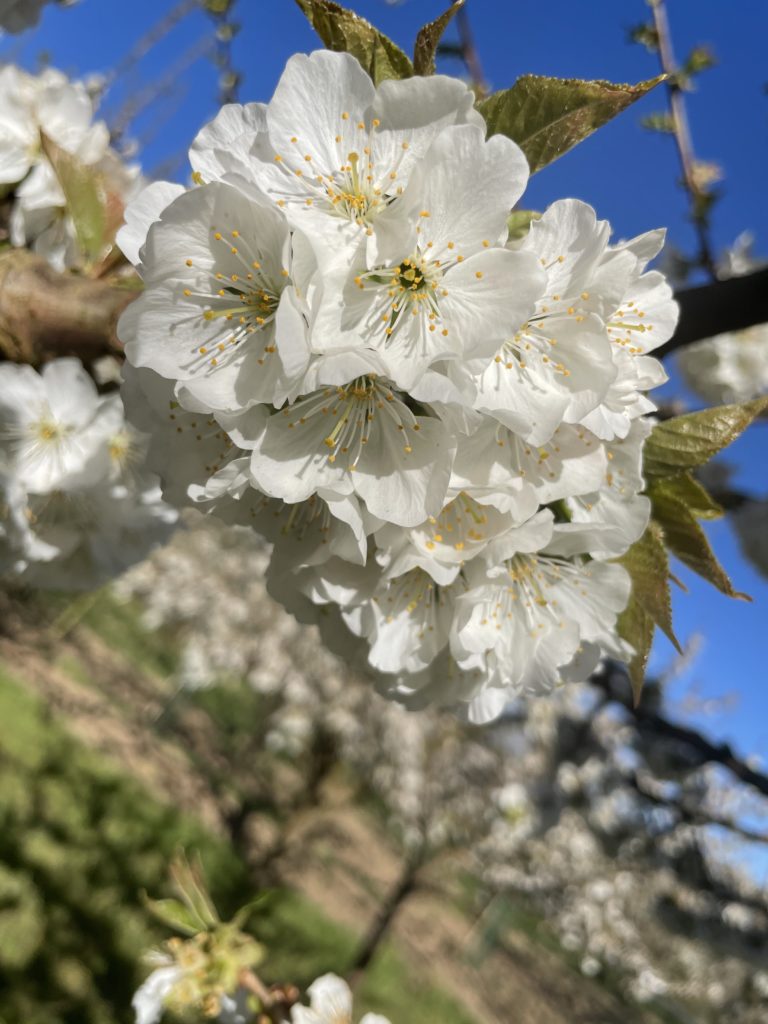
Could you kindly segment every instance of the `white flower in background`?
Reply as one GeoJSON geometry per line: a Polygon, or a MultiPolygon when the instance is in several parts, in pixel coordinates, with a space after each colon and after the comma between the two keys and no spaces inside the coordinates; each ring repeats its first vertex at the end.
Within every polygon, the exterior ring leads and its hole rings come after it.
{"type": "Polygon", "coordinates": [[[768,393],[768,325],[762,324],[741,331],[726,333],[686,346],[677,353],[676,360],[687,386],[707,402],[714,404],[724,404],[748,401],[768,393]]]}
{"type": "Polygon", "coordinates": [[[174,965],[157,967],[147,978],[133,995],[132,1002],[136,1024],[157,1024],[162,1018],[164,1011],[164,1003],[166,998],[177,984],[183,979],[184,973],[180,967],[174,965]]]}
{"type": "Polygon", "coordinates": [[[69,213],[65,194],[54,167],[45,152],[45,139],[97,178],[114,215],[140,186],[139,167],[125,165],[115,151],[109,148],[109,133],[105,122],[94,120],[94,102],[84,82],[73,82],[56,69],[46,69],[36,77],[12,65],[0,69],[0,182],[12,187],[13,201],[9,223],[11,241],[14,246],[28,246],[60,270],[77,265],[82,259],[75,226],[69,213]]]}
{"type": "MultiPolygon", "coordinates": [[[[768,393],[768,325],[762,324],[739,331],[725,333],[688,345],[676,353],[676,361],[687,386],[707,402],[713,404],[724,404],[748,401],[768,393]]],[[[747,274],[763,265],[753,254],[754,239],[749,232],[743,232],[722,256],[717,265],[718,277],[724,279],[747,274]]]]}
{"type": "MultiPolygon", "coordinates": [[[[291,1024],[354,1024],[352,991],[344,980],[333,974],[326,974],[315,980],[307,990],[310,1000],[310,1007],[294,1006],[291,1011],[291,1024]]],[[[366,1013],[360,1020],[359,1024],[390,1024],[389,1020],[378,1014],[366,1013]]]]}
{"type": "Polygon", "coordinates": [[[30,365],[0,364],[0,449],[12,465],[18,482],[27,490],[34,493],[47,493],[74,479],[87,479],[89,469],[93,468],[95,455],[103,443],[102,403],[93,382],[78,359],[66,358],[47,364],[39,375],[30,365]]]}
{"type": "Polygon", "coordinates": [[[9,185],[21,182],[44,161],[41,145],[41,133],[67,152],[87,164],[95,163],[106,154],[109,138],[108,129],[103,122],[93,123],[93,103],[84,85],[70,80],[56,69],[48,68],[36,77],[12,65],[6,65],[0,72],[0,181],[9,185]]]}
{"type": "Polygon", "coordinates": [[[60,359],[46,365],[40,375],[29,366],[0,365],[0,459],[3,498],[0,502],[0,547],[3,570],[35,586],[65,589],[86,589],[101,585],[147,554],[150,549],[170,534],[178,514],[162,502],[156,480],[143,468],[147,441],[125,422],[122,403],[117,394],[100,398],[92,381],[77,359],[60,359]]]}

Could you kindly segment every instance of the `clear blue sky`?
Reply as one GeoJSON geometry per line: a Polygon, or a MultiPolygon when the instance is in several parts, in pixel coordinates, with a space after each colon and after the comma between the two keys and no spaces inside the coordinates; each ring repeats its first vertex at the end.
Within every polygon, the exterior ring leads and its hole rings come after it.
{"type": "MultiPolygon", "coordinates": [[[[720,65],[704,75],[688,102],[697,155],[720,164],[725,172],[724,195],[714,214],[714,241],[719,250],[747,227],[757,235],[758,251],[768,256],[768,208],[765,197],[768,156],[768,72],[764,46],[768,33],[768,4],[762,0],[725,4],[718,0],[667,0],[678,58],[699,42],[713,45],[720,65]]],[[[658,73],[653,55],[626,42],[626,29],[649,16],[644,0],[590,0],[589,4],[566,0],[469,0],[468,10],[485,73],[493,88],[506,87],[522,72],[635,82],[658,73]]],[[[684,250],[693,248],[672,140],[648,134],[638,126],[639,116],[661,108],[663,95],[650,96],[534,179],[524,204],[539,210],[558,197],[575,196],[591,202],[622,237],[665,224],[674,243],[684,250]]],[[[708,529],[715,547],[738,587],[756,598],[752,606],[726,599],[682,571],[691,592],[674,599],[678,633],[684,639],[694,632],[706,635],[705,650],[684,683],[694,679],[706,697],[737,690],[741,700],[732,712],[703,723],[711,734],[734,741],[742,751],[768,756],[768,688],[766,684],[764,635],[768,627],[768,585],[743,561],[727,524],[719,523],[708,529]]],[[[198,128],[216,112],[216,71],[204,58],[180,75],[173,73],[174,63],[202,37],[210,22],[197,12],[178,25],[107,98],[105,112],[112,112],[138,91],[170,74],[175,88],[135,124],[145,168],[185,177],[184,152],[198,128]]],[[[32,68],[43,51],[53,64],[74,75],[111,69],[158,19],[175,5],[175,0],[84,0],[74,9],[47,8],[39,30],[0,42],[0,56],[32,68]]],[[[292,0],[238,0],[237,16],[244,26],[234,45],[235,66],[243,73],[242,100],[267,100],[289,55],[317,48],[316,38],[292,0]]],[[[441,12],[447,0],[410,0],[393,7],[380,0],[360,0],[352,5],[408,50],[419,26],[441,12]]],[[[767,425],[762,425],[731,450],[732,460],[741,464],[740,483],[757,493],[768,492],[767,425]]],[[[658,645],[653,665],[661,665],[671,651],[666,644],[658,645]]],[[[461,74],[458,63],[445,61],[441,70],[461,74]]]]}

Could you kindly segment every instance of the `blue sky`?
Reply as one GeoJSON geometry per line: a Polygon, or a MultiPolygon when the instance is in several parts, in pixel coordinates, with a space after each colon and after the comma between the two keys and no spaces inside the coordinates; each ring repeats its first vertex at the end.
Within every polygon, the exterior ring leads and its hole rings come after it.
{"type": "MultiPolygon", "coordinates": [[[[768,209],[764,197],[768,156],[768,68],[763,57],[768,28],[768,4],[761,2],[723,4],[720,0],[667,0],[678,58],[699,42],[713,45],[720,64],[700,78],[698,90],[687,99],[697,156],[718,163],[724,169],[723,197],[714,214],[713,237],[718,251],[748,227],[756,234],[758,251],[768,256],[768,209]]],[[[468,7],[478,52],[492,88],[504,88],[523,72],[635,82],[657,74],[654,56],[626,42],[626,29],[649,16],[644,0],[591,0],[588,4],[566,0],[514,0],[469,0],[468,7]]],[[[674,695],[694,681],[705,697],[736,691],[740,699],[734,708],[702,723],[711,734],[734,741],[742,751],[768,756],[768,689],[765,685],[764,633],[768,624],[768,585],[740,556],[735,539],[725,522],[708,528],[715,548],[738,588],[754,595],[753,605],[728,600],[681,570],[691,592],[675,596],[676,627],[682,640],[694,633],[704,634],[705,646],[693,669],[674,687],[674,695]]],[[[573,195],[591,203],[625,237],[661,225],[668,226],[670,239],[685,251],[693,248],[672,140],[646,133],[637,125],[640,116],[663,107],[662,94],[648,97],[533,180],[523,204],[539,210],[555,199],[573,195]]],[[[135,123],[145,169],[185,178],[184,152],[198,128],[216,112],[216,72],[209,60],[200,59],[182,74],[172,74],[176,60],[200,40],[210,24],[200,12],[186,18],[107,97],[104,110],[108,115],[148,85],[171,74],[173,88],[135,123]]],[[[0,57],[33,68],[43,52],[53,64],[74,75],[108,71],[160,17],[175,6],[175,0],[83,0],[73,9],[46,8],[39,30],[0,42],[0,57]]],[[[234,64],[243,74],[242,100],[267,100],[289,55],[317,48],[317,39],[292,0],[238,0],[237,17],[244,26],[234,45],[234,64]]],[[[446,0],[409,0],[395,7],[378,0],[360,0],[352,5],[408,50],[419,26],[442,11],[446,0]]],[[[758,494],[768,492],[767,425],[762,424],[731,449],[730,458],[740,466],[739,483],[758,494]]],[[[659,667],[672,653],[666,642],[658,644],[652,664],[659,667]]],[[[441,70],[461,74],[459,64],[445,60],[441,70]]]]}

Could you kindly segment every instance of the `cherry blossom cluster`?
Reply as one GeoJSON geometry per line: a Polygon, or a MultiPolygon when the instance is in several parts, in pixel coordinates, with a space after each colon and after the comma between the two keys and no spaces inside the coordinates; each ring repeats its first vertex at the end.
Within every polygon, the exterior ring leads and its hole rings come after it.
{"type": "Polygon", "coordinates": [[[158,481],[143,469],[145,442],[125,420],[122,402],[117,392],[103,398],[78,359],[64,358],[47,364],[40,374],[28,365],[0,364],[0,576],[8,575],[38,587],[61,589],[89,589],[100,585],[145,557],[153,546],[167,538],[177,518],[177,512],[161,500],[158,481]]]}
{"type": "Polygon", "coordinates": [[[629,596],[629,578],[613,560],[643,533],[650,512],[642,490],[641,454],[652,404],[643,393],[666,379],[660,364],[647,353],[671,336],[678,312],[662,274],[645,269],[664,241],[660,230],[611,246],[609,225],[575,199],[553,203],[522,240],[509,240],[507,220],[528,182],[526,157],[509,138],[490,137],[465,84],[443,76],[384,82],[377,89],[351,55],[321,52],[291,58],[270,103],[227,106],[195,139],[190,154],[195,187],[153,183],[129,206],[118,242],[144,279],[144,292],[124,313],[118,328],[126,350],[124,398],[132,422],[151,437],[147,464],[162,477],[164,497],[175,505],[193,504],[233,523],[252,526],[274,545],[269,572],[270,592],[303,621],[317,621],[329,647],[376,676],[381,691],[410,705],[466,703],[473,721],[494,717],[513,693],[551,689],[561,681],[586,678],[603,652],[627,656],[615,623],[629,596]]]}
{"type": "Polygon", "coordinates": [[[45,151],[46,140],[63,151],[66,157],[98,177],[108,202],[108,217],[113,210],[119,218],[121,207],[143,187],[138,165],[126,165],[116,151],[109,146],[109,129],[103,121],[94,120],[94,101],[85,83],[71,81],[60,71],[50,68],[34,76],[10,64],[0,69],[0,184],[12,199],[9,227],[11,243],[18,247],[28,247],[45,258],[57,270],[74,267],[83,261],[76,226],[67,208],[67,199],[59,177],[45,151]]]}

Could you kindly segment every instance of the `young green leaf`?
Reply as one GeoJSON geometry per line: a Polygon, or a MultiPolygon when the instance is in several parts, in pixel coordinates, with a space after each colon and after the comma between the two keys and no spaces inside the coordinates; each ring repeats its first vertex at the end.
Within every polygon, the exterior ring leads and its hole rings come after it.
{"type": "Polygon", "coordinates": [[[191,863],[183,852],[179,852],[171,864],[170,869],[171,878],[179,895],[195,919],[203,922],[203,927],[196,930],[204,930],[213,927],[219,923],[219,916],[208,892],[203,873],[202,866],[198,857],[191,863]]]}
{"type": "Polygon", "coordinates": [[[449,8],[435,20],[422,27],[418,34],[415,42],[413,64],[415,74],[422,76],[434,74],[436,69],[435,56],[439,42],[447,26],[460,7],[464,5],[465,0],[456,0],[449,8]]]}
{"type": "Polygon", "coordinates": [[[639,703],[644,683],[646,667],[652,644],[655,626],[650,616],[645,612],[637,599],[632,595],[626,608],[620,615],[617,622],[618,634],[634,648],[635,654],[628,666],[635,704],[639,703]]]}
{"type": "Polygon", "coordinates": [[[86,166],[47,137],[41,133],[42,148],[54,171],[65,197],[67,210],[72,220],[80,249],[87,263],[94,263],[102,256],[107,240],[107,210],[108,200],[101,176],[90,167],[86,166]]]}
{"type": "Polygon", "coordinates": [[[143,900],[148,910],[156,917],[176,933],[191,936],[208,929],[206,922],[190,908],[178,900],[174,899],[151,899],[143,893],[143,900]]]}
{"type": "Polygon", "coordinates": [[[768,409],[768,396],[748,402],[710,408],[673,418],[658,424],[647,439],[644,451],[644,473],[647,478],[675,476],[695,467],[703,465],[716,454],[733,442],[760,413],[768,409]]]}
{"type": "Polygon", "coordinates": [[[657,514],[656,503],[658,499],[669,498],[682,502],[693,514],[697,519],[718,519],[724,514],[723,508],[717,503],[700,483],[690,473],[684,473],[673,477],[663,478],[652,481],[647,488],[646,492],[654,505],[654,515],[657,514]]]}
{"type": "Polygon", "coordinates": [[[672,494],[662,491],[657,491],[653,499],[653,512],[655,521],[661,526],[667,548],[685,564],[728,596],[751,601],[748,595],[734,590],[731,581],[712,550],[708,540],[691,509],[685,502],[672,494]]]}
{"type": "Polygon", "coordinates": [[[652,521],[645,533],[620,560],[632,579],[632,597],[656,626],[662,630],[678,651],[682,653],[673,629],[669,584],[669,563],[661,532],[652,521]]]}
{"type": "Polygon", "coordinates": [[[327,48],[337,51],[350,53],[357,59],[376,84],[387,79],[400,79],[413,76],[414,68],[406,54],[392,41],[367,21],[351,11],[330,0],[295,0],[298,4],[327,48]]]}
{"type": "Polygon", "coordinates": [[[526,74],[509,89],[495,93],[477,104],[477,108],[487,121],[489,135],[504,134],[519,144],[525,153],[532,173],[552,162],[647,93],[664,79],[664,75],[633,85],[616,84],[604,81],[586,81],[575,79],[559,79],[526,74]]]}

